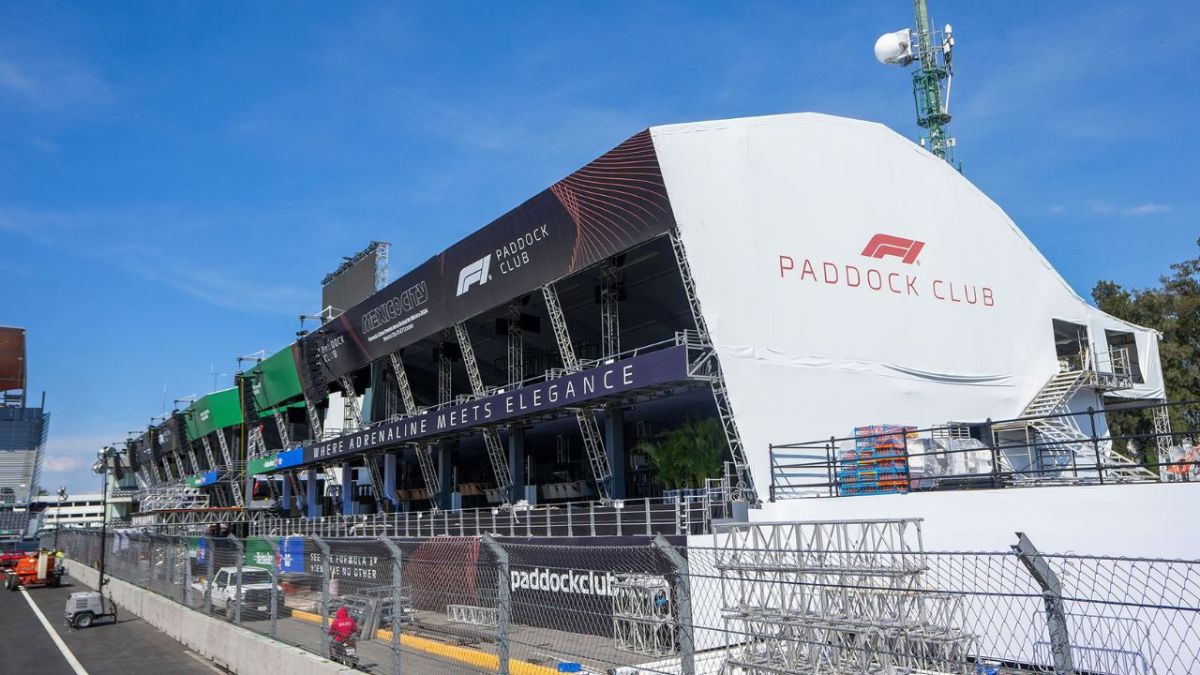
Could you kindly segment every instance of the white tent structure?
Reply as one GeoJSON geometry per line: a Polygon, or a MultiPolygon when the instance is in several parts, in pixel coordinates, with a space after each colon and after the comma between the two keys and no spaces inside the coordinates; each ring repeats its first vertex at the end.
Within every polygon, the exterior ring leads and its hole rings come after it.
{"type": "Polygon", "coordinates": [[[732,408],[760,494],[770,480],[767,445],[848,435],[855,426],[882,422],[923,426],[954,420],[1003,419],[1031,412],[1103,409],[1102,396],[1162,400],[1164,393],[1156,332],[1108,316],[1080,298],[995,203],[946,163],[882,125],[819,114],[792,114],[655,127],[651,133],[705,318],[727,382],[732,408]],[[1038,403],[1039,393],[1062,371],[1098,372],[1101,380],[1053,387],[1038,403]],[[1104,374],[1126,374],[1114,387],[1104,374]]]}

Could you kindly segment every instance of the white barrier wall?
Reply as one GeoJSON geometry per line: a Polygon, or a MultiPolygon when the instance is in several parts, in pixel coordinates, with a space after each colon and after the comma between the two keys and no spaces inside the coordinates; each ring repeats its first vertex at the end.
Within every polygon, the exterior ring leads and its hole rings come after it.
{"type": "MultiPolygon", "coordinates": [[[[133,613],[195,652],[211,660],[218,665],[240,675],[262,675],[268,673],[286,673],[290,675],[349,675],[356,672],[310,653],[238,627],[224,620],[195,611],[161,596],[111,576],[105,591],[117,605],[123,621],[133,613]]],[[[68,558],[64,563],[70,577],[92,588],[98,584],[98,571],[68,558]]]]}

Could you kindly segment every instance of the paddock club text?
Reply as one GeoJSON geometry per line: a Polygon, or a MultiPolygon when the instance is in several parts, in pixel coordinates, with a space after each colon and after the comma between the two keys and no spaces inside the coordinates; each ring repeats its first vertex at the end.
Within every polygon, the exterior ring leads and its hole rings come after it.
{"type": "Polygon", "coordinates": [[[912,297],[926,297],[936,301],[991,308],[995,306],[995,293],[990,287],[942,279],[923,280],[920,275],[896,272],[883,272],[878,269],[869,267],[864,270],[853,264],[839,264],[828,261],[813,261],[809,259],[797,259],[787,255],[778,255],[778,266],[780,278],[815,284],[839,286],[912,297]]]}

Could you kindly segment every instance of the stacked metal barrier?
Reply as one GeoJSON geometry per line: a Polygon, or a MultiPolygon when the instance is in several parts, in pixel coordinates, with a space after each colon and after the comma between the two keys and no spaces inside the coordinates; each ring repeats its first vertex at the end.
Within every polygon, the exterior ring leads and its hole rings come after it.
{"type": "Polygon", "coordinates": [[[825,521],[734,525],[724,531],[715,566],[721,573],[722,612],[730,655],[726,664],[748,674],[771,673],[885,673],[919,670],[965,674],[976,637],[963,632],[962,595],[933,593],[921,583],[926,567],[918,520],[888,520],[884,521],[825,521]]]}
{"type": "Polygon", "coordinates": [[[621,575],[613,584],[613,633],[617,649],[655,657],[673,655],[679,652],[677,619],[672,600],[672,590],[669,581],[663,576],[640,574],[621,575]]]}

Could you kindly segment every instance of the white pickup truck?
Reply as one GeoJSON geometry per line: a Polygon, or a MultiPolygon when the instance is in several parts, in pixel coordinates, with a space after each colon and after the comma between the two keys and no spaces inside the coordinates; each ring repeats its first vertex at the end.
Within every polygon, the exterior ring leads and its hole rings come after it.
{"type": "MultiPolygon", "coordinates": [[[[266,618],[270,610],[271,573],[269,569],[244,565],[242,569],[241,591],[243,619],[266,618]]],[[[237,592],[237,567],[221,567],[213,576],[211,602],[214,610],[224,611],[228,616],[232,617],[235,604],[234,599],[237,592]]],[[[191,585],[196,592],[198,601],[202,603],[209,582],[201,578],[191,585]]]]}

